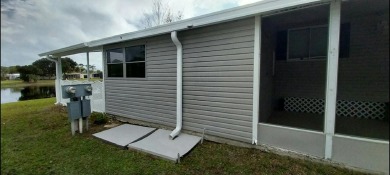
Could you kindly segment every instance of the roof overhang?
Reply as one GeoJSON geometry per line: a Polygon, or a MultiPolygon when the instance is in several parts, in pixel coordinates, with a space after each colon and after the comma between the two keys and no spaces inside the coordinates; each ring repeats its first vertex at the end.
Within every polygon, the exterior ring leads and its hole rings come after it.
{"type": "Polygon", "coordinates": [[[102,48],[100,47],[91,47],[86,43],[79,43],[81,44],[77,44],[62,48],[46,52],[38,54],[40,57],[47,56],[51,56],[56,57],[70,55],[81,53],[90,52],[97,52],[102,50],[102,48]]]}
{"type": "Polygon", "coordinates": [[[193,28],[201,27],[234,20],[240,19],[257,15],[269,15],[274,13],[278,13],[287,9],[301,6],[303,5],[328,3],[330,0],[264,0],[259,2],[229,9],[204,15],[192,18],[158,26],[138,31],[126,33],[109,37],[78,44],[63,48],[39,54],[39,56],[62,56],[80,53],[90,51],[101,51],[103,45],[121,42],[129,40],[137,39],[159,35],[168,33],[175,31],[187,30],[193,28]]]}

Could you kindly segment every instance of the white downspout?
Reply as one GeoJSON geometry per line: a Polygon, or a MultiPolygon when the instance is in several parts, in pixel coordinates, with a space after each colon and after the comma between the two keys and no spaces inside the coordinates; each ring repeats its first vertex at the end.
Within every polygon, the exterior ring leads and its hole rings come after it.
{"type": "Polygon", "coordinates": [[[177,33],[178,32],[174,31],[172,32],[171,33],[171,38],[174,44],[176,45],[177,49],[177,82],[176,93],[177,91],[176,98],[176,114],[177,118],[176,127],[169,136],[172,140],[177,136],[178,136],[182,128],[182,45],[178,39],[177,37],[177,33]]]}

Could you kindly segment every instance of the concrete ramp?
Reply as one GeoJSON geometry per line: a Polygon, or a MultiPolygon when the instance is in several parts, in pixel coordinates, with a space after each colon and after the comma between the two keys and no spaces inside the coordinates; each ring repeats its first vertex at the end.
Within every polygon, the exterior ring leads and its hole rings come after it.
{"type": "Polygon", "coordinates": [[[151,133],[157,129],[155,128],[145,127],[141,126],[126,124],[124,124],[119,126],[97,133],[93,134],[93,136],[108,142],[122,147],[126,147],[129,144],[139,140],[147,136],[151,133]]]}
{"type": "Polygon", "coordinates": [[[182,157],[190,151],[201,139],[201,137],[194,136],[182,133],[177,137],[173,140],[169,139],[169,134],[172,132],[168,130],[159,129],[148,136],[136,142],[130,144],[127,146],[131,149],[134,149],[142,151],[158,156],[177,162],[180,157],[182,157]]]}

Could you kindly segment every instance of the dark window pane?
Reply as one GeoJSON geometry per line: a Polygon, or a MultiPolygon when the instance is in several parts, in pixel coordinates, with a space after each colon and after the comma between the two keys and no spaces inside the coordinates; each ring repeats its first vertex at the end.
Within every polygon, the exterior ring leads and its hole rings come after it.
{"type": "Polygon", "coordinates": [[[310,53],[310,57],[316,57],[323,58],[327,56],[328,35],[328,31],[327,27],[315,27],[317,28],[312,28],[311,30],[310,53]]]}
{"type": "Polygon", "coordinates": [[[122,48],[119,48],[115,49],[107,50],[107,63],[122,63],[124,59],[123,51],[122,48]]]}
{"type": "Polygon", "coordinates": [[[275,56],[276,60],[286,60],[287,52],[287,31],[285,30],[283,31],[279,31],[277,34],[277,38],[276,49],[275,56]]]}
{"type": "Polygon", "coordinates": [[[349,57],[350,39],[350,23],[344,23],[346,24],[341,24],[340,35],[340,45],[339,54],[340,58],[347,58],[349,57]]]}
{"type": "Polygon", "coordinates": [[[126,55],[125,53],[126,61],[126,62],[139,61],[145,61],[145,46],[143,45],[138,46],[126,47],[125,49],[126,55]]]}
{"type": "Polygon", "coordinates": [[[123,64],[107,64],[107,73],[108,71],[107,76],[110,77],[123,77],[123,64]]]}
{"type": "Polygon", "coordinates": [[[293,30],[289,31],[289,37],[288,46],[289,58],[291,59],[295,59],[299,58],[300,59],[309,57],[309,37],[310,31],[308,28],[306,29],[293,30]]]}
{"type": "Polygon", "coordinates": [[[142,62],[138,63],[127,63],[126,66],[126,77],[145,77],[145,62],[142,62]]]}

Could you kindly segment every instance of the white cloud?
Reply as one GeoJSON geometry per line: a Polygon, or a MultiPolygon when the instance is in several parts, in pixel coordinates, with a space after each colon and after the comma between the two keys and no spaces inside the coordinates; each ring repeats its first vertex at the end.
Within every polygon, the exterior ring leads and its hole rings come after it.
{"type": "MultiPolygon", "coordinates": [[[[149,10],[153,0],[111,0],[107,1],[85,0],[74,1],[52,0],[1,0],[1,60],[3,66],[30,64],[39,58],[36,54],[83,42],[137,30],[137,25],[142,18],[142,13],[149,10]]],[[[184,19],[254,2],[257,0],[166,0],[172,9],[183,11],[184,19]]],[[[102,64],[101,59],[101,53],[90,55],[90,62],[100,68],[102,64]]],[[[80,54],[69,56],[77,62],[86,64],[85,54],[80,54]]]]}

